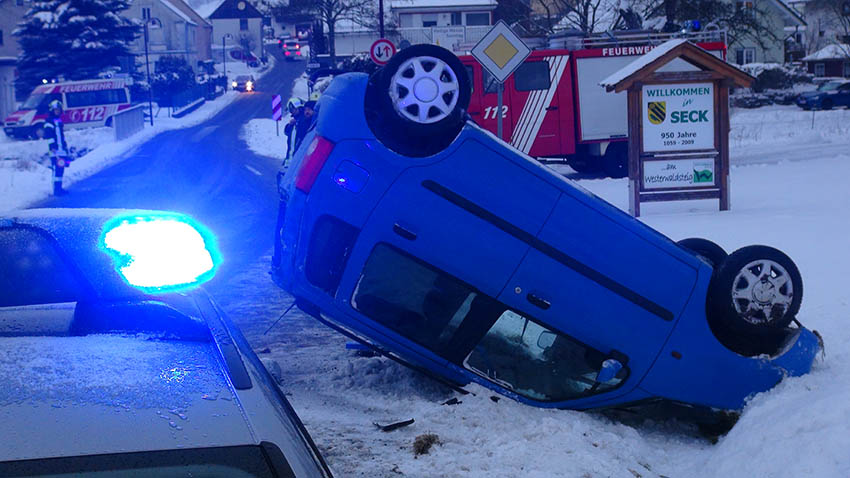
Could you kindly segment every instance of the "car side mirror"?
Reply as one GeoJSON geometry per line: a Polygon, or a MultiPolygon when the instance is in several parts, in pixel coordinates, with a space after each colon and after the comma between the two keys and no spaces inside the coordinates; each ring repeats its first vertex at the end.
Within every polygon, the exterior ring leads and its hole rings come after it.
{"type": "Polygon", "coordinates": [[[622,363],[618,360],[613,358],[604,360],[595,380],[599,383],[605,383],[615,378],[617,374],[623,367],[622,363]]]}

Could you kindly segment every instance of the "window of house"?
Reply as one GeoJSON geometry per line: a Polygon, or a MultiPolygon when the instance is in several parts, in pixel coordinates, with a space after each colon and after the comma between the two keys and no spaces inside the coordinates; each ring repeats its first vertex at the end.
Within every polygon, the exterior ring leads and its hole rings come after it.
{"type": "Polygon", "coordinates": [[[453,12],[455,13],[451,13],[451,25],[462,25],[462,14],[459,12],[453,12]]]}
{"type": "Polygon", "coordinates": [[[747,64],[755,62],[755,48],[746,47],[748,48],[739,48],[735,50],[736,63],[740,65],[747,64]]]}
{"type": "Polygon", "coordinates": [[[750,0],[736,0],[736,9],[741,12],[744,18],[753,18],[755,14],[754,2],[750,0]]]}
{"type": "Polygon", "coordinates": [[[815,76],[821,77],[825,76],[825,64],[823,63],[816,63],[814,66],[814,72],[815,76]]]}
{"type": "Polygon", "coordinates": [[[490,14],[486,12],[482,12],[480,13],[466,13],[466,25],[471,26],[490,25],[490,14]]]}
{"type": "Polygon", "coordinates": [[[27,228],[0,229],[0,241],[4,246],[0,250],[0,268],[3,272],[0,276],[0,307],[18,306],[74,302],[79,297],[80,287],[76,278],[62,258],[51,240],[45,235],[35,230],[27,228]]]}
{"type": "Polygon", "coordinates": [[[248,19],[244,18],[240,19],[240,29],[241,31],[245,31],[248,30],[248,19]]]}
{"type": "Polygon", "coordinates": [[[547,90],[550,86],[549,64],[545,61],[535,61],[533,62],[526,62],[520,65],[514,73],[515,88],[518,91],[547,90]]]}
{"type": "Polygon", "coordinates": [[[437,24],[437,14],[422,14],[421,19],[422,17],[422,26],[425,27],[429,27],[436,26],[437,24]]]}

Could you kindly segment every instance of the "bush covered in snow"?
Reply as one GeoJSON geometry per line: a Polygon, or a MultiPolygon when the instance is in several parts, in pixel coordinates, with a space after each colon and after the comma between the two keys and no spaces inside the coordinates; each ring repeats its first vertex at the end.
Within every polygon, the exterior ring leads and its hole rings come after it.
{"type": "Polygon", "coordinates": [[[812,83],[813,76],[798,66],[773,63],[749,63],[738,67],[757,79],[752,87],[753,91],[759,93],[769,90],[782,90],[792,88],[795,84],[802,83],[812,83]]]}
{"type": "Polygon", "coordinates": [[[195,85],[195,74],[191,67],[183,57],[169,56],[163,56],[155,63],[155,73],[152,77],[151,84],[154,98],[160,106],[169,106],[171,98],[175,95],[186,90],[195,85]]]}

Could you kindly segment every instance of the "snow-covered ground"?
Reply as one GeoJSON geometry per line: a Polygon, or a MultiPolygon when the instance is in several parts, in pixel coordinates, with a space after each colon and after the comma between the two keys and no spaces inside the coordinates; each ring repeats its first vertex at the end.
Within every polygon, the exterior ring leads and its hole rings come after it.
{"type": "MultiPolygon", "coordinates": [[[[732,211],[718,212],[716,201],[693,201],[643,205],[642,221],[674,239],[698,236],[716,241],[730,252],[748,244],[768,244],[782,249],[796,261],[804,278],[805,294],[799,320],[824,335],[826,355],[808,376],[787,379],[773,390],[753,397],[736,426],[715,445],[698,436],[688,423],[645,421],[625,424],[594,413],[535,409],[504,398],[494,402],[488,390],[471,385],[472,395],[459,395],[387,359],[362,357],[345,348],[345,338],[295,310],[282,319],[286,324],[268,329],[293,300],[267,279],[268,257],[233,281],[219,299],[263,358],[279,361],[285,390],[337,476],[354,477],[671,477],[721,478],[730,477],[803,477],[846,478],[850,473],[850,336],[850,298],[843,277],[850,264],[847,248],[850,219],[850,192],[845,178],[850,177],[850,139],[847,130],[849,111],[816,112],[814,131],[811,127],[811,115],[789,107],[734,111],[733,123],[732,211]],[[416,456],[412,448],[416,436],[435,434],[440,442],[427,454],[416,456]],[[386,434],[373,424],[384,424],[414,418],[412,425],[386,434]],[[442,404],[454,396],[461,404],[442,404]],[[838,149],[823,154],[823,145],[838,149]]],[[[625,210],[628,206],[626,180],[579,180],[580,185],[625,210]]]]}
{"type": "MultiPolygon", "coordinates": [[[[272,119],[262,118],[253,119],[243,126],[240,136],[251,151],[259,155],[283,161],[286,155],[286,137],[284,133],[284,128],[291,118],[290,113],[285,113],[278,125],[272,119]]],[[[306,100],[309,96],[306,76],[302,75],[294,81],[291,95],[306,100]]],[[[289,98],[282,98],[284,111],[289,98]]]]}

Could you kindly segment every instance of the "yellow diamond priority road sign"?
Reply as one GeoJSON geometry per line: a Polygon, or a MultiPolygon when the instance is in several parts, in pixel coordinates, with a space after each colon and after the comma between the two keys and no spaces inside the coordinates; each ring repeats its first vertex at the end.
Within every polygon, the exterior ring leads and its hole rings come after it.
{"type": "Polygon", "coordinates": [[[531,51],[505,22],[499,21],[478,43],[471,51],[472,56],[480,63],[500,82],[504,82],[511,73],[527,58],[531,51]]]}

